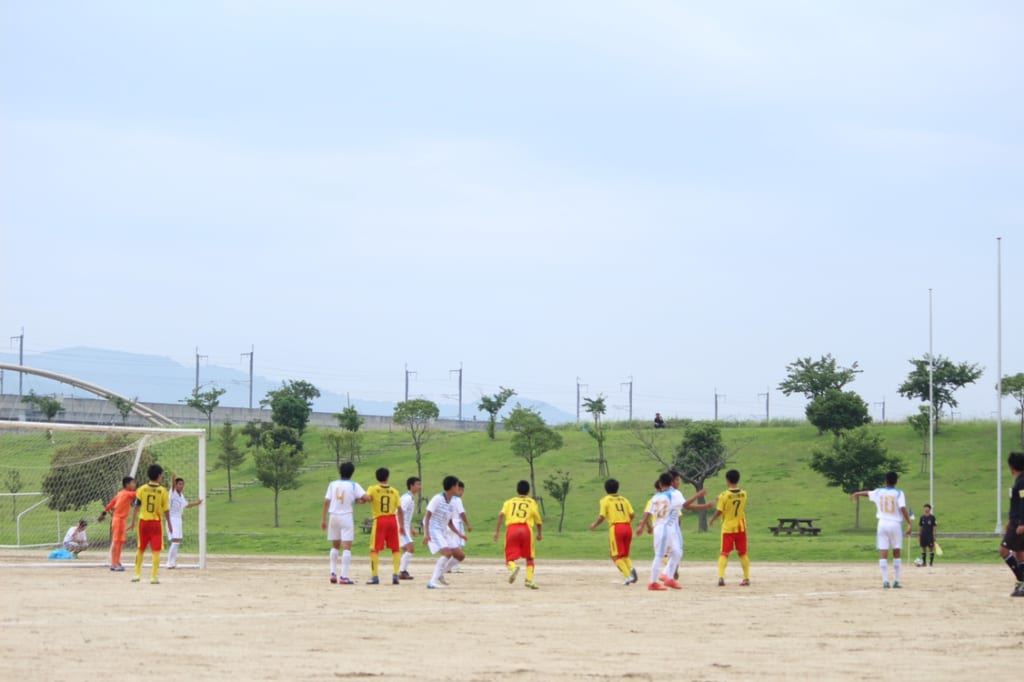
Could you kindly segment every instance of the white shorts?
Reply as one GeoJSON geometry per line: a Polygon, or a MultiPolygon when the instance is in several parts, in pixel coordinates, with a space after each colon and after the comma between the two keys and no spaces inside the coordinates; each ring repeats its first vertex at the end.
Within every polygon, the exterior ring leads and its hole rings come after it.
{"type": "Polygon", "coordinates": [[[682,536],[680,531],[677,526],[663,525],[660,526],[656,525],[653,530],[653,535],[655,555],[655,561],[657,562],[667,555],[677,559],[681,559],[683,553],[682,548],[682,536]]]}
{"type": "Polygon", "coordinates": [[[411,528],[407,525],[400,530],[400,545],[403,546],[410,544],[414,544],[415,541],[411,534],[411,528]]]}
{"type": "Polygon", "coordinates": [[[431,538],[428,547],[431,554],[438,554],[443,548],[456,549],[460,547],[459,542],[461,538],[445,529],[437,529],[431,528],[431,538]]]}
{"type": "Polygon", "coordinates": [[[349,542],[354,541],[354,517],[350,514],[331,514],[329,518],[327,533],[327,539],[332,542],[336,541],[349,542]]]}
{"type": "Polygon", "coordinates": [[[182,520],[181,517],[172,517],[170,519],[171,526],[173,530],[169,529],[167,535],[170,540],[176,539],[181,540],[183,536],[182,520]]]}
{"type": "Polygon", "coordinates": [[[903,544],[902,533],[902,524],[899,522],[887,521],[879,521],[878,524],[876,538],[876,545],[878,550],[901,549],[903,544]]]}

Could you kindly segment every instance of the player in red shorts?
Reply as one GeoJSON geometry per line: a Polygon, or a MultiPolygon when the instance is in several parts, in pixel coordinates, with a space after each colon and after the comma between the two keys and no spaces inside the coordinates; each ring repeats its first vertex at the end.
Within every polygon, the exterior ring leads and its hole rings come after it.
{"type": "Polygon", "coordinates": [[[517,483],[517,496],[509,499],[504,503],[498,516],[493,540],[497,541],[503,521],[507,524],[505,543],[505,557],[509,573],[509,582],[513,583],[520,569],[516,562],[521,558],[526,559],[526,569],[525,586],[530,589],[537,589],[537,584],[533,581],[535,564],[534,536],[533,529],[536,528],[536,541],[542,541],[542,521],[536,501],[528,495],[530,490],[529,482],[522,480],[517,483]]]}
{"type": "Polygon", "coordinates": [[[166,521],[168,533],[173,531],[169,514],[170,506],[168,490],[162,484],[164,469],[158,464],[153,464],[147,469],[148,483],[136,489],[136,497],[139,507],[138,541],[133,582],[139,582],[145,549],[150,546],[152,553],[151,584],[158,584],[158,571],[162,549],[163,531],[162,521],[166,521]]]}
{"type": "Polygon", "coordinates": [[[391,549],[393,562],[392,584],[399,585],[399,568],[401,557],[400,553],[399,527],[404,524],[404,516],[400,501],[401,495],[388,483],[390,472],[386,467],[376,469],[375,476],[378,483],[367,488],[366,495],[370,500],[373,516],[370,546],[371,570],[372,577],[367,584],[379,584],[379,552],[385,548],[391,549]]]}

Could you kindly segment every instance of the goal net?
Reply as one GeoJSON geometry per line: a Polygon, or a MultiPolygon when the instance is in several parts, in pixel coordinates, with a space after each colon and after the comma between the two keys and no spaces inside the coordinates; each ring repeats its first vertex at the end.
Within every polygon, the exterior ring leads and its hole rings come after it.
{"type": "MultiPolygon", "coordinates": [[[[191,502],[206,498],[206,430],[0,421],[0,549],[46,558],[53,549],[62,547],[66,531],[84,518],[89,548],[81,553],[75,564],[109,565],[110,535],[110,515],[99,522],[100,512],[122,487],[122,477],[133,476],[140,486],[147,482],[146,469],[155,462],[164,468],[164,485],[170,488],[176,476],[185,480],[184,496],[191,502]]],[[[206,567],[206,503],[186,510],[183,517],[183,534],[177,566],[206,567]]],[[[123,563],[132,564],[137,545],[135,533],[131,531],[123,551],[123,563]]],[[[162,558],[165,562],[169,545],[165,527],[162,558]]]]}

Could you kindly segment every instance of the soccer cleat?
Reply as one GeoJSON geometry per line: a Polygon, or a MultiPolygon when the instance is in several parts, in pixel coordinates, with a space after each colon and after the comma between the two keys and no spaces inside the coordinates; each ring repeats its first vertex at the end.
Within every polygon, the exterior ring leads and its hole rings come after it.
{"type": "Polygon", "coordinates": [[[392,579],[392,585],[396,585],[400,584],[400,579],[398,574],[393,574],[392,579]]]}
{"type": "Polygon", "coordinates": [[[525,581],[524,585],[525,585],[526,588],[534,590],[539,589],[535,582],[531,581],[525,581]]]}
{"type": "Polygon", "coordinates": [[[131,582],[136,583],[140,582],[140,577],[138,576],[136,576],[131,579],[131,582]]]}
{"type": "Polygon", "coordinates": [[[717,583],[719,587],[727,585],[726,584],[724,578],[719,578],[717,583]]]}
{"type": "Polygon", "coordinates": [[[350,579],[346,577],[342,577],[338,578],[338,584],[341,585],[354,585],[354,582],[350,579]]]}
{"type": "Polygon", "coordinates": [[[660,582],[664,583],[668,581],[669,579],[667,575],[662,573],[659,577],[660,582]]]}
{"type": "Polygon", "coordinates": [[[150,584],[159,584],[160,581],[158,579],[154,578],[153,577],[150,581],[150,584]]]}
{"type": "Polygon", "coordinates": [[[438,580],[442,585],[447,586],[450,584],[443,574],[439,576],[438,580]]]}
{"type": "Polygon", "coordinates": [[[442,589],[441,585],[434,584],[433,582],[428,582],[426,586],[428,590],[429,589],[442,589]]]}
{"type": "Polygon", "coordinates": [[[409,574],[408,571],[401,571],[399,575],[400,580],[411,580],[415,578],[409,574]]]}
{"type": "Polygon", "coordinates": [[[890,587],[890,583],[887,581],[883,581],[882,587],[885,589],[889,589],[890,587]]]}
{"type": "Polygon", "coordinates": [[[1013,592],[1009,595],[1012,597],[1024,597],[1024,581],[1018,581],[1013,592]]]}
{"type": "Polygon", "coordinates": [[[337,577],[335,573],[331,573],[330,576],[330,583],[335,585],[338,581],[337,577]]]}
{"type": "Polygon", "coordinates": [[[626,578],[623,584],[626,586],[628,586],[632,584],[633,582],[631,578],[626,578]]]}
{"type": "Polygon", "coordinates": [[[895,581],[892,586],[894,589],[898,589],[902,588],[902,586],[899,581],[895,581]]]}
{"type": "Polygon", "coordinates": [[[665,591],[668,589],[660,583],[655,582],[648,585],[648,590],[653,591],[665,591]]]}
{"type": "Polygon", "coordinates": [[[670,588],[679,590],[683,587],[674,579],[670,579],[665,581],[664,585],[670,588]]]}
{"type": "Polygon", "coordinates": [[[750,586],[750,580],[746,578],[745,578],[740,582],[740,586],[750,586]]]}
{"type": "Polygon", "coordinates": [[[638,576],[636,571],[635,568],[631,568],[630,571],[630,577],[628,582],[631,584],[634,583],[638,582],[638,576]]]}
{"type": "Polygon", "coordinates": [[[369,580],[367,582],[368,585],[376,585],[380,583],[379,578],[378,576],[374,576],[369,580]]]}
{"type": "Polygon", "coordinates": [[[517,565],[510,571],[508,581],[510,584],[514,582],[521,568],[517,565]]]}

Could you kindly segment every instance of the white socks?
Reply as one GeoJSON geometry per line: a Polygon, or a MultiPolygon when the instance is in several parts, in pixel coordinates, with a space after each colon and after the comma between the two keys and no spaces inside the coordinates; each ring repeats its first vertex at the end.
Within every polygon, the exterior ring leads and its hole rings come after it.
{"type": "Polygon", "coordinates": [[[330,560],[330,574],[337,574],[337,567],[338,549],[332,547],[329,554],[330,560]]]}

